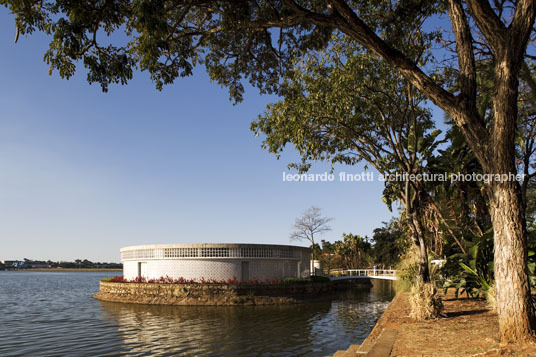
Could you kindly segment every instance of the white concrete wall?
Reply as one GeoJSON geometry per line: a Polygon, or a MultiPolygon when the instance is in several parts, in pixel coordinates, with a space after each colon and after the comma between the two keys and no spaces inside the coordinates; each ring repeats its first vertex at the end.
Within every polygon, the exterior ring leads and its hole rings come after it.
{"type": "Polygon", "coordinates": [[[186,259],[184,260],[160,260],[148,261],[148,278],[158,278],[166,275],[174,278],[199,279],[203,278],[207,279],[226,280],[235,277],[240,280],[241,274],[241,265],[240,261],[232,260],[193,260],[186,259]]]}
{"type": "Polygon", "coordinates": [[[240,244],[195,244],[191,245],[181,244],[179,245],[161,245],[128,247],[121,249],[124,267],[124,277],[130,280],[139,276],[139,268],[138,263],[142,263],[141,275],[147,279],[155,279],[168,276],[174,278],[196,279],[198,281],[202,278],[206,279],[225,280],[236,278],[240,282],[244,276],[262,281],[269,279],[281,279],[289,277],[304,277],[309,276],[309,250],[301,247],[240,244]],[[248,262],[249,272],[243,276],[242,270],[243,262],[248,262]],[[205,252],[218,255],[215,258],[205,252]],[[196,253],[191,257],[191,252],[196,253]],[[256,255],[250,258],[249,255],[256,255]]]}
{"type": "Polygon", "coordinates": [[[235,278],[240,281],[242,278],[242,261],[249,261],[249,279],[257,278],[262,281],[269,279],[282,279],[288,277],[293,277],[306,276],[308,272],[304,272],[308,267],[306,261],[300,264],[301,272],[298,271],[298,260],[230,260],[219,259],[211,260],[205,259],[201,260],[187,259],[183,260],[153,260],[125,261],[123,274],[126,279],[135,279],[138,275],[138,261],[146,264],[145,274],[143,274],[146,279],[155,279],[167,276],[175,278],[195,279],[199,280],[202,278],[207,279],[225,280],[235,278]]]}
{"type": "Polygon", "coordinates": [[[124,261],[123,264],[123,277],[126,279],[132,279],[136,278],[138,273],[137,270],[137,262],[135,261],[124,261]]]}

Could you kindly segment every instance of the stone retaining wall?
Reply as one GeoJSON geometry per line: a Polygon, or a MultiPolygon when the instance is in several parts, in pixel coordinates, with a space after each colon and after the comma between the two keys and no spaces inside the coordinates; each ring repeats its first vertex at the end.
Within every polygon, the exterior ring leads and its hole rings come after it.
{"type": "Polygon", "coordinates": [[[349,279],[330,282],[323,282],[288,284],[172,284],[100,282],[100,290],[93,298],[105,301],[142,304],[169,305],[261,305],[301,303],[307,301],[330,298],[339,291],[355,288],[371,288],[370,279],[349,279]]]}

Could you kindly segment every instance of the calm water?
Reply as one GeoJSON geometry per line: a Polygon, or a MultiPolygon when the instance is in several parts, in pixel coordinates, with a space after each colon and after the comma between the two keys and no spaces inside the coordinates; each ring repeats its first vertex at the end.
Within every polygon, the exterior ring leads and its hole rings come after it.
{"type": "Polygon", "coordinates": [[[368,334],[394,295],[389,281],[374,281],[375,286],[370,290],[352,292],[331,301],[288,306],[220,307],[149,306],[99,302],[91,297],[98,289],[98,280],[115,274],[108,272],[0,272],[0,356],[110,356],[114,355],[251,356],[321,356],[332,355],[337,349],[346,349],[351,343],[360,343],[368,334]]]}

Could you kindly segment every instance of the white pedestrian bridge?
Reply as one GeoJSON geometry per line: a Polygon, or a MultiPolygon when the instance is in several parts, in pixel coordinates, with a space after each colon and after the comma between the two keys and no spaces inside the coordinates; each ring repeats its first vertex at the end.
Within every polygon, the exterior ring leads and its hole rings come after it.
{"type": "Polygon", "coordinates": [[[370,278],[374,279],[393,280],[397,280],[396,270],[386,269],[353,269],[351,270],[330,270],[328,275],[331,280],[352,279],[370,278]]]}

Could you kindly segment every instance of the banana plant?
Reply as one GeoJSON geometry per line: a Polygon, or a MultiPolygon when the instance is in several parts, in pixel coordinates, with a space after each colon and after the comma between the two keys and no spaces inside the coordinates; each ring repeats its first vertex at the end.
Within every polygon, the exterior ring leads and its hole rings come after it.
{"type": "Polygon", "coordinates": [[[493,243],[493,232],[490,228],[483,236],[475,238],[471,245],[467,250],[467,254],[458,253],[448,257],[444,272],[447,277],[444,282],[443,287],[445,291],[450,288],[454,288],[456,297],[461,293],[465,293],[470,296],[477,297],[489,290],[494,280],[493,243]]]}

